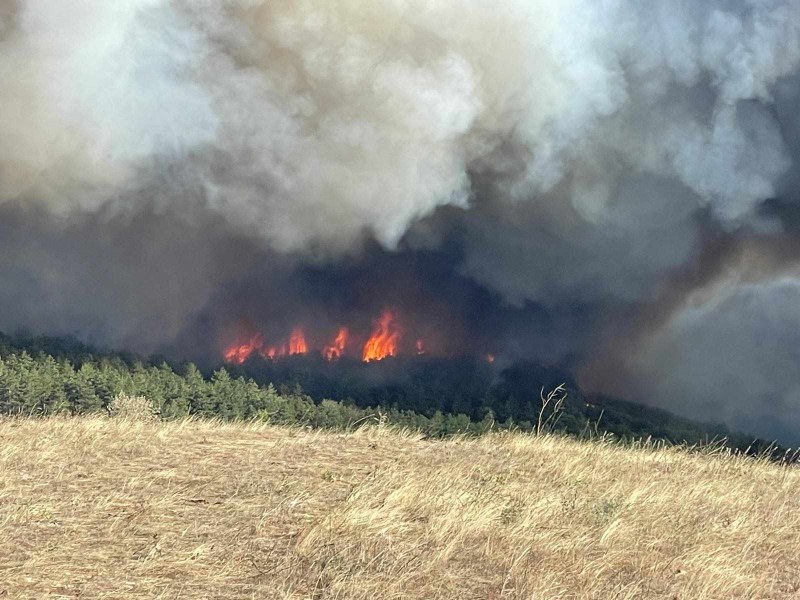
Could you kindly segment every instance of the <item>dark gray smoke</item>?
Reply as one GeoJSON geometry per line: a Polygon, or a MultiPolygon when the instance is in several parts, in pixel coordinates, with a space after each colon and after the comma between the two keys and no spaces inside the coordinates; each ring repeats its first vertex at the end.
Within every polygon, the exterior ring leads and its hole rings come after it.
{"type": "Polygon", "coordinates": [[[789,440],[800,439],[800,379],[795,374],[800,344],[800,8],[799,0],[619,1],[558,0],[460,1],[382,0],[366,3],[306,0],[77,0],[0,0],[0,329],[76,335],[103,345],[191,357],[216,354],[226,338],[248,328],[281,330],[294,321],[314,322],[323,330],[345,320],[367,323],[378,306],[397,303],[419,331],[448,345],[574,364],[586,386],[789,440]]]}

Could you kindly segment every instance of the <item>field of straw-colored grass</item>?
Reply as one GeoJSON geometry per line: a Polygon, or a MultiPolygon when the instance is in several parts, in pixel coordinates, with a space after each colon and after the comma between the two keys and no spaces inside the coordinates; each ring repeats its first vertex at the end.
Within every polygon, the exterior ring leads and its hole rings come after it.
{"type": "Polygon", "coordinates": [[[719,599],[800,597],[800,469],[748,459],[667,449],[627,449],[604,442],[581,442],[554,436],[493,435],[471,440],[431,441],[381,428],[339,433],[207,422],[149,423],[100,418],[0,419],[0,598],[536,598],[618,598],[719,599]]]}

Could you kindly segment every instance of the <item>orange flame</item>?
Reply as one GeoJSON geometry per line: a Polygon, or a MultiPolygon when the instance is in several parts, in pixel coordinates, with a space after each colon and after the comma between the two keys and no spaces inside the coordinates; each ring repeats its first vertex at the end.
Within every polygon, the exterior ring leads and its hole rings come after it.
{"type": "Polygon", "coordinates": [[[349,335],[349,332],[347,328],[341,328],[333,342],[324,348],[323,355],[326,360],[331,361],[341,358],[346,347],[349,335]]]}
{"type": "Polygon", "coordinates": [[[304,354],[308,353],[308,347],[303,329],[300,327],[296,327],[291,333],[289,345],[289,352],[291,355],[304,354]]]}
{"type": "Polygon", "coordinates": [[[373,331],[372,335],[365,344],[363,351],[363,359],[365,362],[377,360],[381,360],[387,357],[396,355],[401,333],[400,329],[396,322],[395,316],[390,309],[386,309],[382,314],[373,331]]]}
{"type": "Polygon", "coordinates": [[[424,343],[422,339],[418,339],[416,343],[416,350],[418,355],[420,355],[425,354],[426,350],[425,351],[424,343]]]}
{"type": "Polygon", "coordinates": [[[286,355],[286,346],[277,347],[275,346],[271,346],[261,353],[263,357],[270,360],[274,360],[278,358],[286,355]]]}
{"type": "Polygon", "coordinates": [[[488,363],[492,364],[495,362],[496,358],[494,354],[493,354],[490,353],[486,355],[486,359],[488,363]]]}
{"type": "Polygon", "coordinates": [[[224,357],[226,362],[233,364],[240,365],[244,364],[251,355],[255,352],[260,352],[263,347],[263,336],[255,333],[247,343],[241,344],[236,344],[229,347],[224,351],[224,357]]]}

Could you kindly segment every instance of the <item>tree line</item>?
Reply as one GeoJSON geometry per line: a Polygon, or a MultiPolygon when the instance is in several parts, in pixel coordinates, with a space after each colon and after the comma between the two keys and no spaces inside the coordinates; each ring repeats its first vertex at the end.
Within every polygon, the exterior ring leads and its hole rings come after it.
{"type": "Polygon", "coordinates": [[[226,420],[259,419],[279,424],[331,428],[346,428],[377,421],[421,431],[428,436],[444,436],[458,433],[479,434],[492,429],[536,430],[545,421],[552,430],[574,435],[611,433],[620,439],[652,438],[674,443],[703,444],[715,439],[742,450],[759,451],[769,446],[768,442],[728,431],[724,426],[702,424],[650,407],[607,398],[585,396],[566,371],[522,363],[506,368],[499,374],[474,359],[397,361],[379,365],[321,363],[308,356],[277,363],[255,362],[238,367],[220,368],[203,371],[193,364],[172,365],[165,361],[144,361],[119,353],[99,353],[71,340],[40,338],[19,341],[0,334],[0,412],[7,414],[42,415],[65,413],[76,414],[104,412],[119,393],[148,398],[163,419],[179,419],[189,416],[212,417],[226,420]],[[564,383],[564,401],[543,406],[542,395],[564,383]]]}
{"type": "Polygon", "coordinates": [[[278,392],[272,384],[259,385],[251,379],[231,376],[225,368],[217,369],[207,379],[195,365],[189,364],[179,373],[165,362],[153,367],[139,362],[129,365],[119,359],[83,360],[79,367],[66,359],[58,359],[46,354],[32,355],[24,351],[0,357],[0,412],[7,414],[36,415],[97,413],[105,411],[118,394],[142,395],[152,403],[157,413],[164,419],[179,419],[192,415],[230,420],[267,420],[276,424],[331,428],[346,428],[377,421],[421,431],[433,437],[459,433],[477,434],[499,426],[491,417],[476,423],[463,414],[445,414],[437,411],[429,417],[394,407],[360,408],[350,403],[327,400],[316,402],[299,389],[278,392]]]}

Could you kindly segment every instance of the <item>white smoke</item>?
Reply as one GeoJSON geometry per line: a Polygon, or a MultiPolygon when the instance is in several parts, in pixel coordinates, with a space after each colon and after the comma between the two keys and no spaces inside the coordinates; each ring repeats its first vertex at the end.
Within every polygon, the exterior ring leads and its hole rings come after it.
{"type": "Polygon", "coordinates": [[[48,0],[4,0],[0,104],[2,201],[22,196],[46,200],[59,211],[96,207],[141,180],[162,161],[180,159],[191,165],[191,176],[203,181],[209,202],[234,223],[257,230],[273,247],[295,251],[316,243],[336,251],[357,243],[365,230],[393,246],[413,222],[445,204],[466,205],[470,194],[470,167],[509,176],[502,190],[517,201],[549,190],[569,176],[576,178],[567,197],[585,218],[601,219],[623,169],[677,179],[726,219],[739,218],[770,193],[787,164],[776,125],[761,105],[746,110],[736,106],[743,100],[768,101],[772,84],[797,68],[800,51],[800,3],[787,1],[641,3],[626,1],[470,1],[292,2],[151,0],[52,2],[48,0]],[[514,176],[505,172],[502,148],[511,143],[520,155],[514,176]],[[607,172],[609,152],[621,168],[607,172]],[[699,85],[706,98],[691,97],[699,85]]]}

